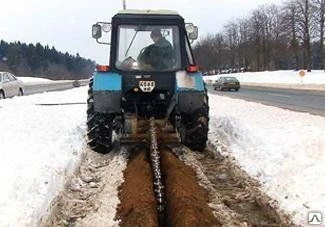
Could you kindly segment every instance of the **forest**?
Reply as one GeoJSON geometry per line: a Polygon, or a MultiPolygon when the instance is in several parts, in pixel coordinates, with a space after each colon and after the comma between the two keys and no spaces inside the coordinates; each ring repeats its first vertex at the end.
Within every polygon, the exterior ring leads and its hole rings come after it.
{"type": "Polygon", "coordinates": [[[324,55],[324,28],[325,0],[288,0],[280,5],[271,4],[259,6],[246,17],[236,19],[225,24],[222,31],[214,34],[209,34],[202,38],[195,45],[193,51],[198,63],[203,71],[212,71],[217,73],[223,70],[242,71],[247,71],[284,70],[291,69],[295,70],[304,69],[310,71],[313,69],[324,69],[325,64],[324,55]]]}
{"type": "Polygon", "coordinates": [[[78,79],[89,78],[94,70],[95,62],[91,60],[80,57],[78,53],[75,56],[68,53],[64,53],[57,51],[54,47],[44,46],[39,43],[33,44],[27,44],[19,42],[12,42],[8,43],[1,39],[0,44],[0,71],[8,71],[13,73],[17,76],[22,76],[37,77],[57,80],[66,79],[78,79]]]}

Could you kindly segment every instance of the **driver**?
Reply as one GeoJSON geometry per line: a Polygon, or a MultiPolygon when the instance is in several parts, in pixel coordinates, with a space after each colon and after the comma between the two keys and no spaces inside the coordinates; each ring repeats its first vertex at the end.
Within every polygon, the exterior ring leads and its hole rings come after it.
{"type": "Polygon", "coordinates": [[[161,33],[160,29],[156,28],[154,29],[153,29],[150,35],[151,38],[154,43],[148,46],[143,49],[138,57],[138,61],[143,65],[149,65],[151,68],[159,70],[165,70],[172,69],[175,63],[175,55],[174,50],[170,42],[163,37],[161,33]]]}

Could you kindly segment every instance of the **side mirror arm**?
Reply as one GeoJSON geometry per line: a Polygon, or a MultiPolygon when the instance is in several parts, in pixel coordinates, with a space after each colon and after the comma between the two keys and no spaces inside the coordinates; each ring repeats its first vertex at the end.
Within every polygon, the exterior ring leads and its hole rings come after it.
{"type": "Polygon", "coordinates": [[[92,26],[92,37],[97,40],[95,41],[100,44],[111,45],[109,44],[111,43],[107,42],[100,41],[100,39],[102,36],[102,29],[105,32],[110,32],[106,30],[105,30],[103,26],[106,25],[111,25],[105,22],[98,22],[92,26]]]}

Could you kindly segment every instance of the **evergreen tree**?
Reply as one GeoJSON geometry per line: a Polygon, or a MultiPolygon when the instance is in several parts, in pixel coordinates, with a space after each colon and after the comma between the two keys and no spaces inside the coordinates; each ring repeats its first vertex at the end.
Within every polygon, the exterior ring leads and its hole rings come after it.
{"type": "Polygon", "coordinates": [[[8,43],[3,40],[0,40],[0,71],[4,71],[7,67],[18,76],[40,76],[52,79],[71,79],[88,78],[91,74],[94,68],[95,62],[89,59],[82,58],[78,52],[75,57],[67,52],[63,54],[54,48],[47,45],[44,46],[39,43],[33,44],[27,44],[19,42],[8,43]]]}

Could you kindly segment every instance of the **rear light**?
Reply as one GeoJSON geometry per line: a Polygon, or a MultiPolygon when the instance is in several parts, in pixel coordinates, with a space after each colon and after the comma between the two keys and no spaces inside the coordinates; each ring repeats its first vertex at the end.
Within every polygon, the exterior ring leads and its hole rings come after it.
{"type": "Polygon", "coordinates": [[[187,65],[186,71],[191,73],[196,72],[200,69],[199,68],[197,65],[189,65],[188,67],[187,65]]]}
{"type": "Polygon", "coordinates": [[[96,68],[97,71],[100,72],[108,72],[110,68],[108,65],[97,65],[96,68]]]}

